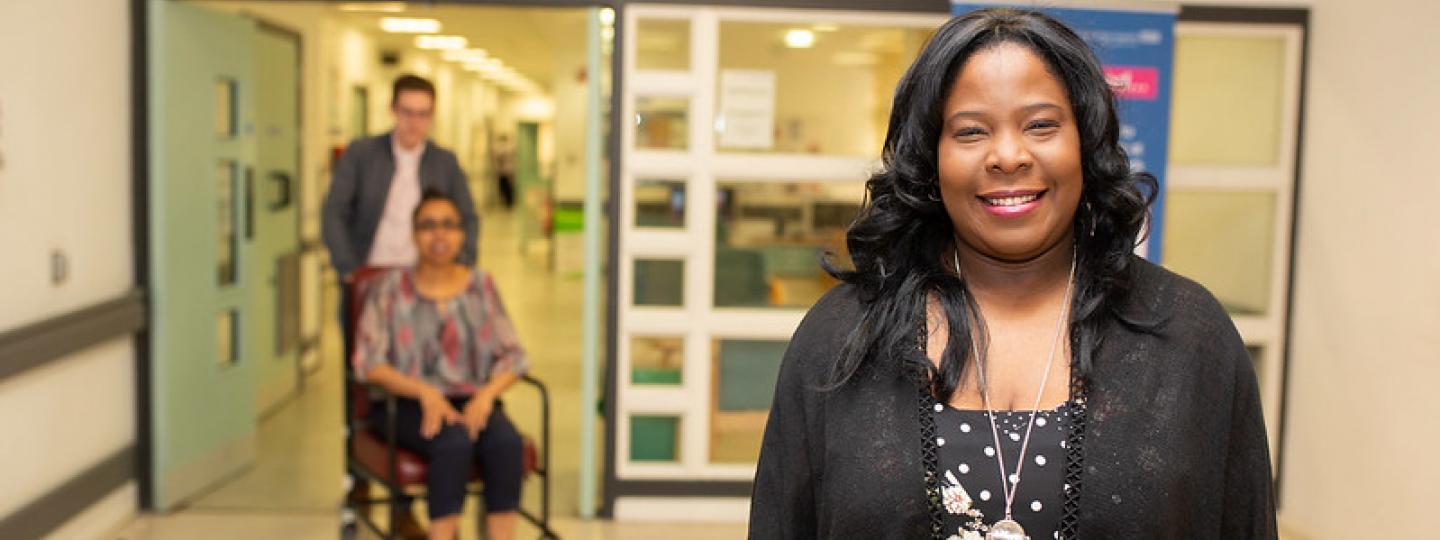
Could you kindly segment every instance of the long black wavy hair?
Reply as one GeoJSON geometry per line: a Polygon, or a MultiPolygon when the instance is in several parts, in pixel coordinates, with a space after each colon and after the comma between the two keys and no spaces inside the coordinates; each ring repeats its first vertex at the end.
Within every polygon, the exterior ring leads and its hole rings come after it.
{"type": "Polygon", "coordinates": [[[929,386],[936,399],[948,400],[956,390],[966,369],[973,320],[984,351],[985,325],[963,279],[950,271],[942,254],[954,248],[954,228],[939,195],[937,148],[943,125],[943,105],[962,66],[974,54],[1005,43],[1023,45],[1038,55],[1065,87],[1078,125],[1084,184],[1073,224],[1077,262],[1069,325],[1072,356],[1072,384],[1084,384],[1100,341],[1102,325],[1113,319],[1129,326],[1147,326],[1146,322],[1120,312],[1120,302],[1129,292],[1131,258],[1158,186],[1153,175],[1133,171],[1120,144],[1115,98],[1091,49],[1073,30],[1041,12],[993,7],[954,18],[938,29],[897,86],[882,155],[882,168],[868,179],[866,201],[846,236],[853,269],[843,268],[830,257],[824,265],[828,272],[857,289],[863,312],[832,369],[831,387],[841,386],[866,364],[892,358],[929,386]],[[927,299],[936,296],[946,315],[949,339],[938,370],[919,350],[923,345],[927,299]]]}

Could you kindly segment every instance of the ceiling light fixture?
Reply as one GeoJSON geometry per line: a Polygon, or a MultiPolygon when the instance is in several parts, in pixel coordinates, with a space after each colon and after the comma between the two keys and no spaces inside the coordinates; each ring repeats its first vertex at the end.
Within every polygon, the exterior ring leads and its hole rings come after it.
{"type": "Polygon", "coordinates": [[[457,49],[445,50],[442,54],[442,58],[448,61],[461,62],[473,62],[483,60],[488,58],[488,52],[483,49],[476,48],[472,49],[457,49]]]}
{"type": "Polygon", "coordinates": [[[343,12],[374,13],[397,13],[404,12],[407,6],[402,2],[352,2],[340,4],[339,10],[343,12]]]}
{"type": "Polygon", "coordinates": [[[465,62],[463,65],[464,69],[471,71],[482,72],[498,72],[499,66],[499,61],[492,59],[488,59],[469,62],[465,62]]]}
{"type": "Polygon", "coordinates": [[[422,35],[416,37],[415,44],[419,49],[436,50],[442,50],[463,49],[467,46],[468,41],[464,36],[444,35],[422,35]]]}
{"type": "Polygon", "coordinates": [[[786,46],[790,48],[809,48],[813,46],[815,42],[815,33],[806,29],[792,29],[786,32],[784,39],[786,46]]]}
{"type": "Polygon", "coordinates": [[[441,30],[441,25],[439,21],[435,19],[391,17],[383,17],[380,22],[381,29],[387,32],[394,33],[414,33],[425,34],[436,33],[441,30]]]}

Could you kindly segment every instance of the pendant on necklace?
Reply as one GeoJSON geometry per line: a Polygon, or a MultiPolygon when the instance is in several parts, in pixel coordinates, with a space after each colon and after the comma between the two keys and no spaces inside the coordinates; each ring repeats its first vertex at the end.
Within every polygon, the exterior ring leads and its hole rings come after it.
{"type": "Polygon", "coordinates": [[[1025,533],[1023,528],[1015,521],[1008,519],[1003,519],[992,525],[985,536],[985,540],[1029,540],[1025,533]]]}

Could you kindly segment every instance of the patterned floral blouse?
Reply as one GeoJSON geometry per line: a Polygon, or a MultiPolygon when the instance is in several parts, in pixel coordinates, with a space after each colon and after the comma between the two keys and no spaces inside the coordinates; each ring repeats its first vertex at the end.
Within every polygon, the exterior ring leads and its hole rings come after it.
{"type": "Polygon", "coordinates": [[[528,361],[490,275],[478,270],[473,271],[470,282],[462,292],[450,299],[438,302],[419,293],[415,286],[412,269],[405,268],[392,270],[377,278],[367,295],[356,326],[353,365],[357,377],[363,381],[369,370],[382,363],[440,389],[447,395],[461,397],[469,395],[496,375],[508,372],[523,375],[528,367],[528,361]]]}

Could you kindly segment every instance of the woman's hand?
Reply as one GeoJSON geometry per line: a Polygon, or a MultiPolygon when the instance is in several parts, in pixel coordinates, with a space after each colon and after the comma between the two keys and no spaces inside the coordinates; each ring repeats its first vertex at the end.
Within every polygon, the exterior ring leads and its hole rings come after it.
{"type": "Polygon", "coordinates": [[[483,431],[494,408],[495,398],[484,392],[476,392],[466,405],[464,409],[463,418],[465,426],[472,440],[477,440],[479,433],[483,431]]]}
{"type": "Polygon", "coordinates": [[[442,392],[432,388],[422,394],[418,400],[421,406],[422,414],[420,433],[423,438],[428,440],[437,435],[446,425],[459,423],[463,421],[463,417],[451,404],[442,392]]]}

